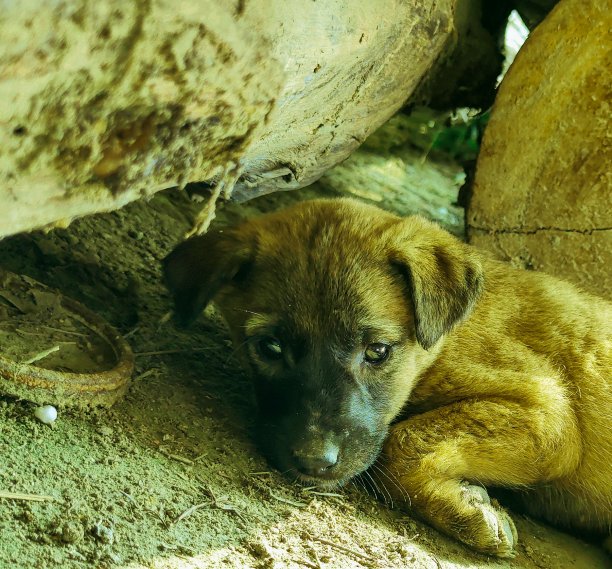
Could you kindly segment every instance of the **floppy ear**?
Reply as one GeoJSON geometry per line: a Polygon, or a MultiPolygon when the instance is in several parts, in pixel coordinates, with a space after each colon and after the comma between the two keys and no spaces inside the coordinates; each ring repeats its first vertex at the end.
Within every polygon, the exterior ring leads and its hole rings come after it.
{"type": "Polygon", "coordinates": [[[415,316],[416,336],[419,344],[427,350],[455,325],[470,314],[483,289],[484,279],[482,267],[477,253],[468,246],[434,224],[420,217],[410,217],[400,221],[392,228],[393,240],[391,261],[398,268],[407,281],[415,316]]]}
{"type": "Polygon", "coordinates": [[[180,326],[187,326],[195,320],[222,287],[244,274],[250,266],[254,250],[254,244],[241,239],[237,231],[229,229],[221,229],[196,237],[191,238],[177,246],[163,261],[163,272],[166,285],[173,296],[175,307],[175,319],[180,326]]]}

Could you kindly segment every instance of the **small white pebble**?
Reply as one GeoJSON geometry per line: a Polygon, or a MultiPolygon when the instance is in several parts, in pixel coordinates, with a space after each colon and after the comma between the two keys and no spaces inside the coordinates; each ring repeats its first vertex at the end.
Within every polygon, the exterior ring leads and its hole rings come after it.
{"type": "Polygon", "coordinates": [[[97,539],[103,543],[112,544],[115,540],[114,532],[113,529],[105,526],[101,522],[97,522],[94,526],[91,531],[91,532],[97,539]]]}
{"type": "Polygon", "coordinates": [[[44,405],[46,406],[37,407],[34,412],[35,417],[40,421],[45,424],[50,424],[54,423],[57,418],[58,414],[57,410],[54,406],[50,405],[44,405]]]}

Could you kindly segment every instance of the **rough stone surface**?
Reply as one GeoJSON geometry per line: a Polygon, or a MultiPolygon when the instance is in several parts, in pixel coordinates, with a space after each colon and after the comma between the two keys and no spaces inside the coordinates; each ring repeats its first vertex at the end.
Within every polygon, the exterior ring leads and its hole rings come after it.
{"type": "Polygon", "coordinates": [[[545,271],[571,280],[593,293],[612,299],[612,171],[611,132],[612,38],[612,0],[562,0],[528,39],[502,83],[482,145],[467,219],[469,237],[472,243],[518,265],[545,271]]]}
{"type": "Polygon", "coordinates": [[[162,0],[87,2],[83,0],[24,0],[20,2],[6,0],[0,14],[0,237],[48,225],[62,226],[81,215],[116,208],[161,189],[190,182],[221,181],[227,194],[242,173],[235,195],[244,200],[266,192],[305,186],[344,159],[417,91],[423,97],[424,76],[448,56],[468,33],[469,14],[479,14],[481,0],[350,0],[311,1],[261,0],[169,2],[162,0]]]}
{"type": "MultiPolygon", "coordinates": [[[[234,195],[241,200],[276,191],[303,187],[315,181],[327,170],[344,159],[406,102],[413,93],[421,99],[431,98],[431,89],[458,89],[455,79],[431,87],[426,79],[429,71],[438,73],[440,61],[446,60],[465,36],[472,19],[479,15],[480,0],[416,0],[408,3],[401,0],[357,1],[340,0],[333,2],[279,2],[276,10],[267,14],[266,28],[270,30],[275,57],[285,62],[286,82],[263,133],[253,144],[244,158],[245,174],[236,187],[234,195]]],[[[246,16],[256,11],[256,4],[248,3],[246,16]]]]}
{"type": "Polygon", "coordinates": [[[80,0],[53,2],[28,0],[4,3],[0,15],[0,163],[0,236],[52,223],[61,225],[77,215],[116,208],[141,196],[189,179],[211,177],[236,160],[271,110],[283,76],[279,62],[271,58],[268,40],[235,15],[233,6],[220,8],[214,0],[175,3],[147,0],[126,3],[117,0],[93,3],[80,0]]]}

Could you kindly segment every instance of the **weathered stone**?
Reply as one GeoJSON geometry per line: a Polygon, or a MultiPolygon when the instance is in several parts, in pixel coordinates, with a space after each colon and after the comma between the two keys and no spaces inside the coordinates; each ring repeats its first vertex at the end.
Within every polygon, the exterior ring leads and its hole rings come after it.
{"type": "MultiPolygon", "coordinates": [[[[306,186],[342,160],[418,91],[420,97],[427,98],[424,78],[468,36],[469,14],[479,14],[481,0],[330,0],[326,2],[264,0],[165,2],[158,0],[88,2],[84,0],[3,2],[0,24],[0,237],[44,226],[63,226],[80,215],[114,209],[161,189],[190,182],[218,181],[217,190],[229,194],[237,180],[234,196],[245,200],[267,192],[306,186]]],[[[214,209],[202,217],[201,229],[207,225],[214,209]]]]}
{"type": "Polygon", "coordinates": [[[502,83],[481,148],[468,216],[468,232],[471,242],[519,265],[542,270],[571,280],[594,293],[612,299],[612,152],[611,148],[612,24],[612,0],[562,0],[527,40],[502,83]]]}

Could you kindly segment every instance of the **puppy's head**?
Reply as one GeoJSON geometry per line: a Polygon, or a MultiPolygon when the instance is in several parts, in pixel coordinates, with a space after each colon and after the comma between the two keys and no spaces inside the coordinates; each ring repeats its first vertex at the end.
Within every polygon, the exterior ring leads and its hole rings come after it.
{"type": "Polygon", "coordinates": [[[260,442],[275,466],[309,483],[327,485],[340,484],[369,467],[377,457],[389,425],[405,403],[420,373],[434,360],[444,334],[469,314],[482,288],[482,272],[477,256],[465,245],[431,223],[416,217],[404,219],[352,200],[317,200],[254,219],[236,228],[220,230],[184,242],[165,259],[165,280],[174,296],[178,318],[185,323],[196,317],[213,297],[225,317],[248,370],[253,377],[260,414],[260,442]]]}

